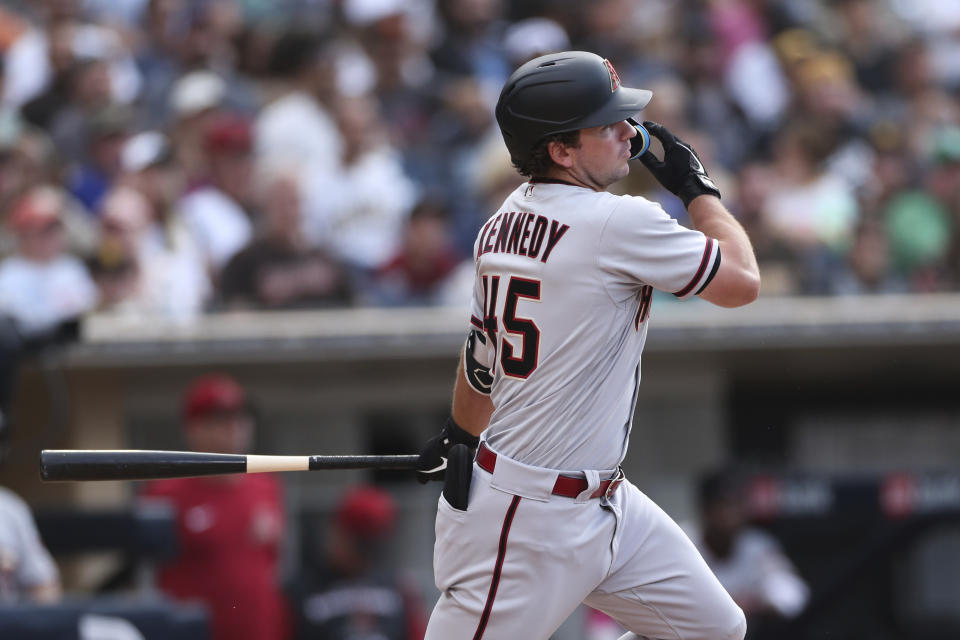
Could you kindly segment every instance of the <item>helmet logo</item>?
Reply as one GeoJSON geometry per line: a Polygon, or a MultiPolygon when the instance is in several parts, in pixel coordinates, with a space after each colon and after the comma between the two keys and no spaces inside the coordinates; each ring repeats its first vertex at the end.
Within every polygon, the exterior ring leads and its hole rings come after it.
{"type": "Polygon", "coordinates": [[[621,83],[620,79],[616,71],[610,62],[606,58],[603,61],[607,68],[610,76],[611,90],[612,94],[620,87],[621,83]]]}

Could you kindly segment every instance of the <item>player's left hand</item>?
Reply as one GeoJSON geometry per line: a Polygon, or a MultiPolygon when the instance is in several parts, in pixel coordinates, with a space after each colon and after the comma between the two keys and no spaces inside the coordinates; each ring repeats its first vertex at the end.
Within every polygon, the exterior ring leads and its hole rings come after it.
{"type": "Polygon", "coordinates": [[[417,473],[418,480],[423,484],[433,480],[444,480],[448,452],[454,444],[464,444],[474,451],[479,444],[479,437],[471,435],[456,424],[452,417],[448,418],[439,434],[428,440],[420,452],[417,473]]]}
{"type": "Polygon", "coordinates": [[[720,191],[709,177],[697,154],[689,144],[681,140],[661,124],[646,120],[642,125],[661,142],[664,150],[664,160],[660,160],[648,149],[640,158],[642,163],[667,190],[676,195],[688,206],[692,200],[701,195],[712,195],[720,198],[720,191]]]}

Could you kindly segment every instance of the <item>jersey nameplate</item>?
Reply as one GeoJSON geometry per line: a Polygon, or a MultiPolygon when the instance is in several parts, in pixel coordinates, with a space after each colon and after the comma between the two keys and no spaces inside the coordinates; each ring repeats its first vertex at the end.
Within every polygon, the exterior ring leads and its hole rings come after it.
{"type": "Polygon", "coordinates": [[[558,242],[569,229],[569,225],[559,223],[544,216],[526,212],[501,212],[486,223],[482,231],[477,258],[486,253],[510,253],[540,260],[545,263],[558,242]]]}

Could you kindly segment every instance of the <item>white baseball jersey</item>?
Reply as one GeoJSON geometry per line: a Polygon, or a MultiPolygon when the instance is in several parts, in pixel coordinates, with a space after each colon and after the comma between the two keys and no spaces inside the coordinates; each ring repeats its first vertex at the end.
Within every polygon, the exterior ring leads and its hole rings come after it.
{"type": "Polygon", "coordinates": [[[653,287],[685,299],[696,294],[708,284],[721,263],[718,242],[678,224],[657,204],[641,197],[613,195],[557,181],[533,180],[518,187],[481,229],[475,244],[476,275],[471,324],[486,335],[486,343],[475,350],[476,361],[490,368],[493,379],[491,396],[495,409],[484,438],[496,450],[520,462],[539,467],[568,470],[616,468],[625,455],[640,378],[640,360],[646,334],[653,287]]]}

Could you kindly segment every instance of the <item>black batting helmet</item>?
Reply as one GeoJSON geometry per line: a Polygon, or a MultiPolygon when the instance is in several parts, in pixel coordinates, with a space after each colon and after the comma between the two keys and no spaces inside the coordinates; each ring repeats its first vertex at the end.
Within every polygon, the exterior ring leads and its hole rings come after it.
{"type": "Polygon", "coordinates": [[[501,92],[496,108],[496,117],[507,147],[515,164],[524,164],[538,143],[549,135],[610,124],[627,119],[638,131],[631,149],[631,156],[636,157],[643,153],[649,144],[649,135],[632,117],[638,114],[652,98],[650,90],[622,87],[618,75],[609,61],[589,52],[569,51],[537,57],[519,67],[508,79],[501,92]]]}

